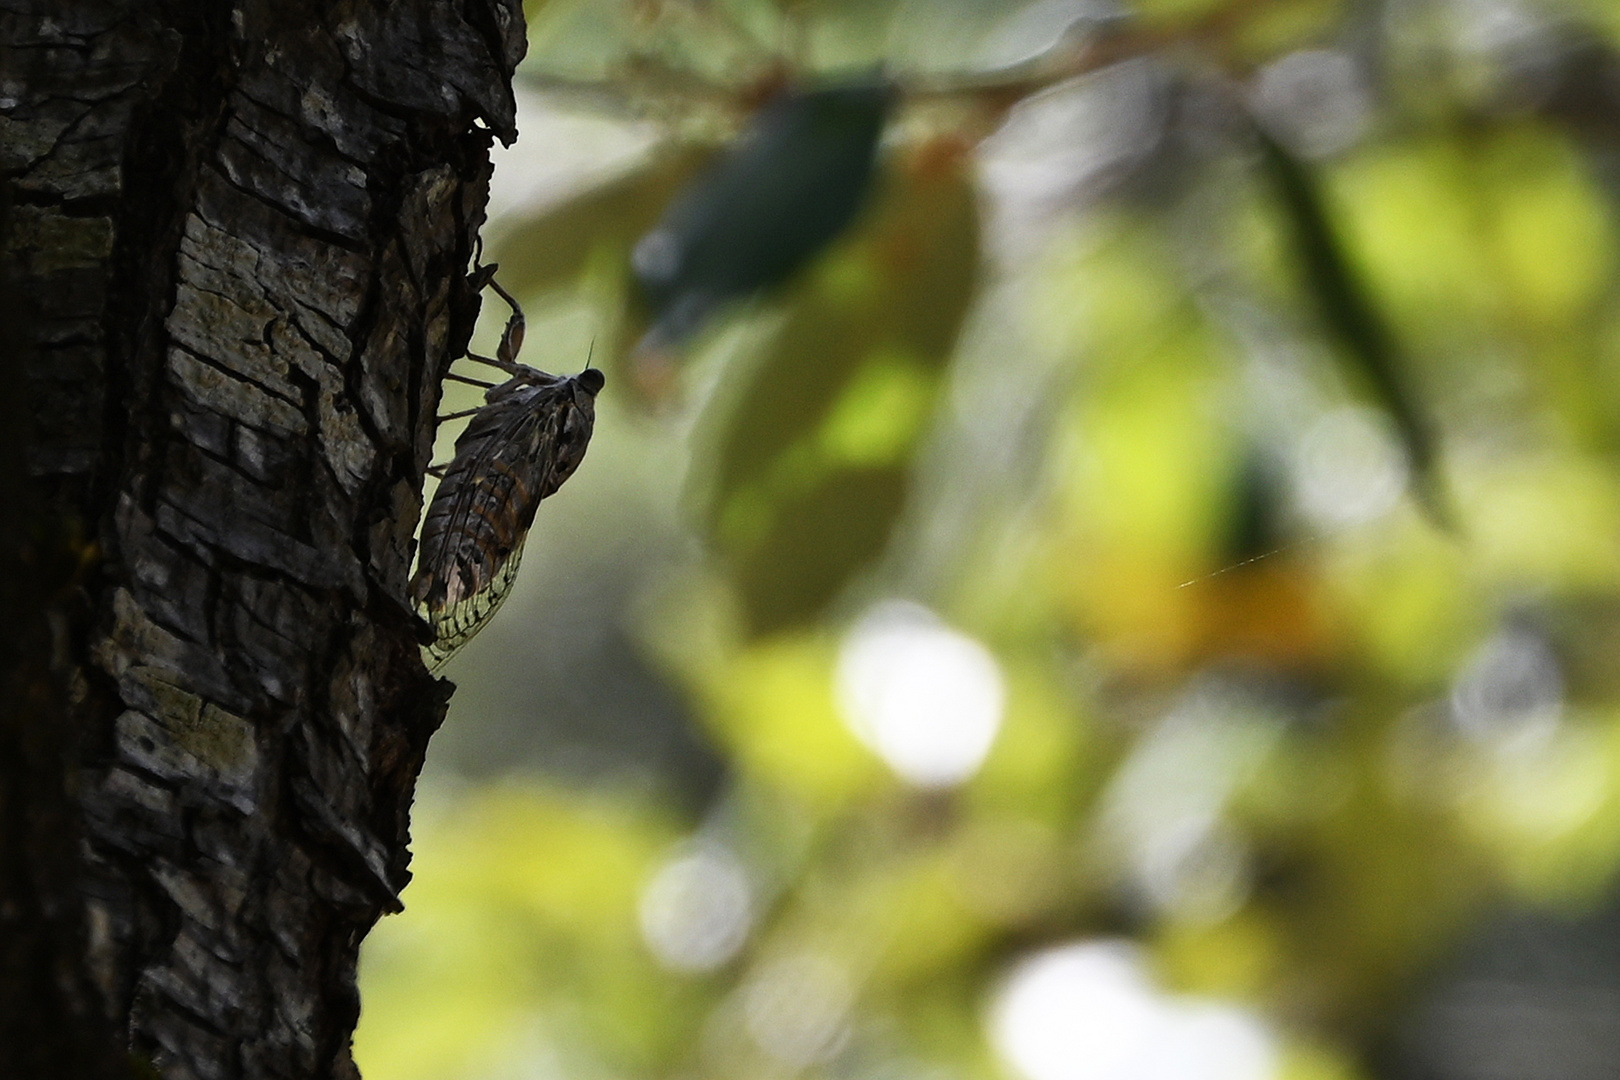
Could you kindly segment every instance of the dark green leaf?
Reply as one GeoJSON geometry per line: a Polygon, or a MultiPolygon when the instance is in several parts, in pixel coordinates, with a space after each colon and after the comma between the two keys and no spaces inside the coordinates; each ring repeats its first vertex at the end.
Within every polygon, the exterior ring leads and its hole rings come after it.
{"type": "Polygon", "coordinates": [[[1304,280],[1325,327],[1340,346],[1336,353],[1348,361],[1359,381],[1364,383],[1393,421],[1412,469],[1416,493],[1431,514],[1444,522],[1448,517],[1435,473],[1433,426],[1407,380],[1407,361],[1394,334],[1354,266],[1334,228],[1315,179],[1308,166],[1257,125],[1263,165],[1273,181],[1280,206],[1287,217],[1304,280]]]}

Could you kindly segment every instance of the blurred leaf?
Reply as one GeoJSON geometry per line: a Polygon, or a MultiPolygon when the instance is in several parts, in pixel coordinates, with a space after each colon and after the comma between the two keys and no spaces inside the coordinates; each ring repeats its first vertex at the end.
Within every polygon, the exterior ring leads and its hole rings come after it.
{"type": "Polygon", "coordinates": [[[606,1000],[613,1008],[571,1021],[579,1036],[588,1034],[600,1050],[627,1062],[646,1055],[662,1039],[686,1039],[685,1014],[675,1001],[645,995],[645,986],[658,973],[636,936],[635,901],[653,858],[669,841],[669,830],[658,817],[626,806],[588,806],[530,786],[508,786],[446,798],[443,792],[425,792],[415,823],[416,877],[404,895],[410,918],[384,921],[366,942],[365,991],[371,1022],[362,1027],[355,1051],[364,1068],[400,1080],[476,1074],[519,1056],[537,1021],[571,1000],[606,1000]],[[435,988],[430,996],[419,992],[424,983],[435,988]]]}
{"type": "Polygon", "coordinates": [[[857,373],[833,408],[820,432],[822,454],[828,461],[859,465],[879,465],[904,460],[925,424],[933,399],[932,373],[924,371],[905,354],[890,357],[878,355],[857,373]]]}
{"type": "Polygon", "coordinates": [[[1413,986],[1420,973],[1449,954],[1459,934],[1488,904],[1493,886],[1490,862],[1477,848],[1435,839],[1451,835],[1446,787],[1426,768],[1435,732],[1415,713],[1394,714],[1378,688],[1362,685],[1355,701],[1359,714],[1347,717],[1332,732],[1321,732],[1322,751],[1344,763],[1343,784],[1315,792],[1317,813],[1288,820],[1288,838],[1272,837],[1272,870],[1267,888],[1256,897],[1254,912],[1269,921],[1292,977],[1272,982],[1268,994],[1283,1008],[1291,1007],[1306,985],[1315,1015],[1336,1017],[1339,1030],[1366,1036],[1413,986]]]}
{"type": "Polygon", "coordinates": [[[1230,7],[1229,0],[1135,0],[1130,6],[1132,11],[1145,19],[1157,21],[1191,22],[1201,18],[1207,18],[1230,7]]]}
{"type": "Polygon", "coordinates": [[[684,145],[663,147],[626,173],[578,193],[508,227],[491,256],[502,264],[502,281],[510,291],[532,295],[572,286],[596,250],[606,248],[619,253],[621,264],[628,266],[627,254],[633,241],[653,223],[671,198],[713,155],[710,149],[684,145]]]}
{"type": "Polygon", "coordinates": [[[874,173],[877,149],[896,91],[888,81],[871,78],[811,88],[790,86],[767,102],[732,143],[673,199],[654,228],[636,242],[631,261],[637,281],[655,316],[649,348],[662,350],[682,347],[724,305],[775,287],[790,278],[845,231],[865,203],[874,173]]]}
{"type": "Polygon", "coordinates": [[[1608,709],[1607,715],[1578,717],[1538,745],[1524,745],[1510,765],[1489,749],[1464,759],[1454,778],[1454,796],[1460,829],[1499,859],[1506,873],[1523,893],[1553,904],[1576,905],[1612,880],[1620,861],[1620,713],[1608,709]]]}
{"type": "Polygon", "coordinates": [[[1525,342],[1539,354],[1532,391],[1540,402],[1555,409],[1587,445],[1611,447],[1620,441],[1620,416],[1601,384],[1604,366],[1599,352],[1602,314],[1611,304],[1614,250],[1612,239],[1615,228],[1612,206],[1599,191],[1592,170],[1569,139],[1553,131],[1528,124],[1469,144],[1476,154],[1476,198],[1483,218],[1486,249],[1501,280],[1502,296],[1493,313],[1505,337],[1525,342]]]}
{"type": "Polygon", "coordinates": [[[1175,923],[1163,929],[1159,943],[1159,955],[1167,981],[1181,990],[1234,997],[1262,995],[1286,964],[1286,954],[1274,923],[1249,912],[1212,924],[1175,923]]]}
{"type": "Polygon", "coordinates": [[[1222,354],[1208,343],[1206,315],[1188,294],[1163,226],[1156,216],[1104,212],[1088,220],[1084,227],[1060,238],[1049,265],[1031,286],[1035,293],[1031,318],[1034,328],[1055,336],[1048,347],[1064,352],[1082,350],[1087,384],[1106,391],[1122,382],[1167,380],[1179,387],[1186,379],[1208,378],[1222,354]]]}
{"type": "Polygon", "coordinates": [[[1304,282],[1312,294],[1325,325],[1342,347],[1340,351],[1394,422],[1415,478],[1415,487],[1428,509],[1444,522],[1450,515],[1438,490],[1431,423],[1407,382],[1406,362],[1390,328],[1352,265],[1330,220],[1319,189],[1307,166],[1257,125],[1262,162],[1274,182],[1281,206],[1290,223],[1304,282]]]}
{"type": "Polygon", "coordinates": [[[1347,0],[1286,0],[1282,2],[1250,5],[1245,8],[1228,5],[1243,21],[1237,29],[1234,53],[1251,62],[1261,63],[1290,49],[1316,46],[1344,16],[1347,0]]]}
{"type": "Polygon", "coordinates": [[[826,475],[811,490],[786,496],[768,506],[770,521],[764,535],[740,550],[724,536],[717,538],[727,547],[750,630],[757,635],[773,634],[809,621],[833,599],[855,571],[873,561],[883,551],[905,501],[908,473],[904,468],[867,468],[849,468],[826,475]]]}
{"type": "Polygon", "coordinates": [[[1157,267],[1134,251],[1119,260],[1108,250],[1098,260],[1099,279],[1108,282],[1104,291],[1090,294],[1106,341],[1122,350],[1074,409],[1085,468],[1071,476],[1065,509],[1072,532],[1070,545],[1053,550],[1054,574],[1079,628],[1119,663],[1148,670],[1175,670],[1203,653],[1212,629],[1219,631],[1224,585],[1221,577],[1198,580],[1231,564],[1211,561],[1211,544],[1222,539],[1230,474],[1243,450],[1227,420],[1211,402],[1213,365],[1223,348],[1185,301],[1160,311],[1157,267]],[[1106,305],[1128,306],[1137,282],[1160,318],[1146,321],[1105,310],[1106,305]]]}
{"type": "Polygon", "coordinates": [[[1569,455],[1536,458],[1525,455],[1512,463],[1483,468],[1459,481],[1459,490],[1466,486],[1473,568],[1504,582],[1525,574],[1561,590],[1614,589],[1620,582],[1620,550],[1611,539],[1620,532],[1620,493],[1613,481],[1612,467],[1569,455]]]}
{"type": "MultiPolygon", "coordinates": [[[[619,314],[608,322],[628,324],[614,327],[620,342],[638,337],[637,317],[644,327],[646,314],[630,308],[629,252],[635,240],[654,223],[670,199],[712,155],[712,150],[688,146],[662,148],[627,173],[580,192],[510,226],[492,248],[489,259],[500,263],[502,285],[517,296],[544,298],[553,293],[580,288],[588,276],[604,278],[593,287],[619,314]]],[[[610,381],[618,382],[624,371],[615,342],[603,342],[594,363],[607,371],[610,381]]]]}
{"type": "Polygon", "coordinates": [[[1362,1080],[1365,1074],[1353,1063],[1351,1055],[1342,1050],[1309,1044],[1289,1043],[1278,1066],[1278,1080],[1362,1080]]]}
{"type": "MultiPolygon", "coordinates": [[[[1568,100],[1603,68],[1573,72],[1561,15],[1525,8],[1485,37],[1443,4],[1386,4],[1379,19],[1343,0],[1147,0],[1117,18],[1081,19],[1065,4],[788,2],[552,3],[537,18],[536,63],[687,124],[671,138],[694,137],[757,71],[744,36],[781,51],[781,79],[881,56],[888,71],[938,71],[1061,44],[1048,58],[1096,57],[1083,43],[1171,52],[1189,95],[1096,94],[1079,119],[1030,94],[1028,145],[987,145],[987,191],[975,192],[966,145],[986,124],[984,95],[912,97],[894,119],[879,181],[857,223],[749,317],[712,336],[701,424],[643,424],[608,482],[569,488],[598,507],[567,545],[541,545],[548,587],[514,633],[604,659],[586,669],[478,673],[511,680],[457,722],[528,723],[543,699],[627,744],[632,777],[584,764],[564,743],[540,765],[561,778],[555,793],[485,796],[468,780],[448,804],[424,781],[417,881],[366,946],[366,1018],[356,1044],[370,1080],[824,1076],[996,1078],[1017,1071],[989,1038],[1001,977],[1035,951],[1122,937],[1144,947],[1160,1004],[1186,1019],[1211,1004],[1247,1011],[1273,1042],[1277,1080],[1367,1080],[1391,1029],[1438,1023],[1410,992],[1447,974],[1441,959],[1500,905],[1613,915],[1620,861],[1620,343],[1610,157],[1590,144],[1604,99],[1568,100]],[[881,555],[870,585],[921,599],[992,650],[1006,695],[980,772],[951,790],[915,790],[854,733],[842,694],[855,686],[844,598],[881,555]],[[1446,535],[1406,505],[1335,517],[1359,469],[1343,446],[1310,456],[1347,380],[1407,425],[1445,417],[1447,498],[1463,526],[1446,535]],[[699,848],[733,860],[751,927],[732,958],[702,975],[661,971],[636,932],[654,875],[699,848]],[[704,809],[651,804],[667,756],[627,719],[649,701],[615,681],[623,649],[591,642],[624,619],[657,657],[725,770],[719,797],[704,809]],[[1362,139],[1322,165],[1272,147],[1240,184],[1226,89],[1299,48],[1342,49],[1366,84],[1352,99],[1308,61],[1267,91],[1295,133],[1365,118],[1362,139]],[[1051,224],[1044,247],[1006,248],[947,400],[948,366],[978,279],[979,196],[1010,218],[1051,224]],[[1076,193],[1137,126],[1163,135],[1133,200],[1076,193]],[[837,1000],[790,1015],[815,996],[765,979],[782,956],[825,959],[837,1000]],[[1310,303],[1346,377],[1321,370],[1277,296],[1310,303]],[[689,517],[707,544],[672,543],[671,480],[688,454],[689,517]],[[1520,616],[1546,632],[1530,660],[1492,644],[1520,616]],[[830,1026],[834,1058],[795,1057],[830,1026]]],[[[538,215],[497,253],[529,296],[542,355],[581,352],[590,322],[610,364],[616,334],[637,335],[628,252],[705,159],[681,149],[538,215]]],[[[694,935],[734,932],[699,880],[678,898],[694,935]]],[[[1479,1055],[1496,1003],[1424,1037],[1479,1055]]],[[[928,736],[947,737],[950,711],[913,687],[893,690],[928,736]]],[[[1091,1069],[1091,1048],[1045,1020],[1042,1044],[1091,1069]]],[[[1580,1021],[1552,995],[1524,1001],[1550,1024],[1580,1021]]],[[[1526,942],[1526,963],[1566,964],[1526,942]]],[[[625,424],[606,401],[600,436],[625,424]]]]}
{"type": "Polygon", "coordinates": [[[878,299],[889,321],[893,342],[904,351],[914,352],[931,365],[942,366],[949,359],[979,280],[980,239],[979,196],[972,174],[971,148],[948,136],[919,147],[890,174],[890,185],[879,195],[882,200],[869,236],[882,294],[878,299]]]}
{"type": "Polygon", "coordinates": [[[881,370],[860,376],[872,390],[896,389],[896,378],[913,384],[904,394],[914,398],[923,378],[931,382],[948,361],[975,286],[978,261],[977,195],[963,169],[891,168],[861,231],[836,247],[790,296],[787,318],[740,385],[716,403],[722,411],[713,505],[723,502],[732,492],[768,477],[778,461],[797,444],[811,442],[867,364],[881,370]]]}
{"type": "MultiPolygon", "coordinates": [[[[1417,525],[1415,520],[1406,522],[1386,542],[1344,561],[1332,585],[1337,615],[1355,639],[1360,672],[1415,691],[1442,683],[1488,624],[1489,612],[1483,609],[1486,602],[1470,580],[1471,562],[1458,545],[1417,525]]],[[[1470,546],[1478,542],[1476,518],[1465,517],[1470,546]]]]}
{"type": "Polygon", "coordinates": [[[1525,420],[1526,405],[1550,410],[1588,446],[1613,446],[1620,438],[1613,367],[1606,360],[1606,322],[1614,272],[1613,222],[1589,166],[1565,137],[1534,124],[1517,122],[1503,129],[1402,141],[1367,149],[1333,172],[1334,204],[1343,208],[1346,231],[1397,318],[1403,337],[1417,342],[1432,375],[1449,376],[1467,408],[1525,420]]]}
{"type": "Polygon", "coordinates": [[[1239,457],[1224,502],[1226,513],[1215,548],[1219,569],[1265,558],[1287,544],[1282,523],[1287,499],[1286,477],[1281,474],[1281,467],[1255,445],[1249,445],[1239,457]]]}
{"type": "MultiPolygon", "coordinates": [[[[1064,829],[1090,798],[1108,762],[1090,716],[1076,716],[1073,702],[1056,686],[1049,670],[1020,664],[1007,670],[1008,699],[1003,728],[983,770],[963,794],[976,819],[997,819],[1013,814],[1055,830],[1064,829]]],[[[1048,866],[1047,872],[1066,881],[1070,867],[1048,866]]]]}
{"type": "MultiPolygon", "coordinates": [[[[706,494],[711,515],[722,515],[726,502],[739,491],[771,482],[773,473],[781,474],[784,461],[797,446],[814,457],[815,434],[877,344],[878,322],[875,313],[823,288],[809,287],[796,296],[785,323],[770,341],[766,351],[734,385],[722,386],[710,410],[725,410],[719,417],[706,414],[699,423],[718,426],[713,491],[706,494]]],[[[848,265],[841,256],[838,269],[862,270],[860,264],[848,265]]],[[[817,286],[825,275],[817,273],[817,286]]]]}
{"type": "Polygon", "coordinates": [[[1487,271],[1492,262],[1481,239],[1475,197],[1479,168],[1462,141],[1448,136],[1379,142],[1340,162],[1324,179],[1330,182],[1335,219],[1361,262],[1405,334],[1418,336],[1425,354],[1442,347],[1447,339],[1469,334],[1472,321],[1500,308],[1505,298],[1499,281],[1487,271]]]}
{"type": "Polygon", "coordinates": [[[846,805],[856,794],[871,787],[879,775],[876,759],[858,742],[841,721],[831,688],[832,651],[825,642],[813,637],[786,635],[750,646],[735,655],[723,671],[714,672],[706,691],[715,707],[708,715],[718,740],[734,754],[739,767],[767,789],[789,794],[797,811],[816,821],[846,805]]]}
{"type": "Polygon", "coordinates": [[[837,900],[840,909],[852,908],[867,915],[856,924],[864,924],[870,939],[882,941],[878,949],[867,948],[863,957],[873,968],[872,981],[888,988],[907,986],[934,979],[980,956],[990,937],[983,918],[962,902],[960,892],[954,885],[956,868],[941,850],[927,850],[907,858],[904,854],[883,863],[878,871],[837,900]]]}
{"type": "Polygon", "coordinates": [[[1501,134],[1484,148],[1479,193],[1492,213],[1507,286],[1519,317],[1563,330],[1604,301],[1613,271],[1613,245],[1593,240],[1612,237],[1614,224],[1587,166],[1569,140],[1547,130],[1527,126],[1501,134]]]}
{"type": "Polygon", "coordinates": [[[881,553],[905,500],[906,464],[926,425],[939,380],[974,292],[978,261],[977,199],[960,160],[935,158],[895,168],[865,228],[837,247],[794,292],[785,321],[739,387],[717,397],[719,430],[712,490],[704,497],[716,543],[737,568],[737,582],[752,630],[763,633],[796,625],[815,616],[857,570],[881,553]]]}
{"type": "Polygon", "coordinates": [[[631,5],[624,3],[604,3],[597,0],[546,0],[542,8],[529,21],[529,49],[523,67],[541,67],[550,72],[564,72],[578,78],[606,77],[623,62],[626,52],[626,37],[631,25],[631,5]]]}

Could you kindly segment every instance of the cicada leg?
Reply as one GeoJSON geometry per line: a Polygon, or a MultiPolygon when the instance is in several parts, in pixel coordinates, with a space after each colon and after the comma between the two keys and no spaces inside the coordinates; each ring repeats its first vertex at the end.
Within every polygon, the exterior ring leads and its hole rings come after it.
{"type": "Polygon", "coordinates": [[[483,280],[507,303],[512,311],[504,330],[494,358],[468,353],[467,358],[513,375],[522,373],[525,367],[517,362],[525,336],[526,321],[520,306],[512,295],[506,291],[493,277],[493,263],[490,268],[481,268],[475,275],[476,279],[483,280]],[[486,269],[492,270],[487,276],[482,272],[486,269]]]}

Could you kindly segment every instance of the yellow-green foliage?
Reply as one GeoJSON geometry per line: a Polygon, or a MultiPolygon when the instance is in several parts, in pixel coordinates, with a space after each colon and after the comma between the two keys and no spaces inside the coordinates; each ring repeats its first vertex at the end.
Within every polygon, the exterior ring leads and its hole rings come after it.
{"type": "MultiPolygon", "coordinates": [[[[1454,949],[1503,906],[1579,915],[1612,893],[1620,857],[1620,359],[1612,127],[1511,85],[1516,39],[1493,55],[1439,6],[1317,1],[1145,0],[1108,33],[1120,56],[1151,57],[1168,128],[1049,206],[1032,242],[1003,235],[994,171],[973,155],[1010,103],[1090,61],[1060,23],[1022,39],[1048,5],[894,2],[552,3],[527,5],[534,29],[526,77],[574,84],[551,107],[617,105],[661,133],[643,159],[542,207],[509,207],[493,222],[503,279],[532,309],[527,363],[574,372],[594,332],[595,363],[609,372],[591,458],[539,518],[514,603],[448,673],[463,687],[432,753],[413,822],[415,881],[365,945],[357,1058],[368,1080],[825,1076],[1026,1080],[989,1036],[1003,981],[1021,959],[1065,943],[1130,937],[1163,1001],[1234,1005],[1265,1025],[1286,1080],[1372,1080],[1363,1063],[1454,949]],[[852,229],[781,289],[730,307],[699,335],[662,386],[650,385],[629,252],[781,70],[836,76],[887,56],[914,91],[892,120],[873,196],[852,229]],[[852,643],[881,616],[970,637],[995,657],[1001,720],[985,756],[947,784],[920,787],[856,715],[852,643]],[[1245,124],[1256,71],[1302,50],[1353,50],[1383,34],[1358,136],[1316,158],[1271,129],[1309,199],[1286,206],[1245,124]],[[650,943],[659,875],[706,852],[740,869],[750,900],[736,940],[684,968],[650,943]],[[978,56],[1011,56],[1012,41],[1058,50],[1009,91],[964,90],[978,56]],[[1414,429],[1388,411],[1414,401],[1438,438],[1426,505],[1399,487],[1414,429]],[[712,755],[699,767],[668,749],[679,733],[712,755]],[[1308,204],[1320,206],[1328,236],[1309,234],[1308,204]]],[[[1543,4],[1603,47],[1620,48],[1613,4],[1543,4]]],[[[1056,128],[1049,151],[1076,153],[1082,136],[1056,128]]],[[[1112,67],[1078,90],[1111,87],[1112,67]]]]}

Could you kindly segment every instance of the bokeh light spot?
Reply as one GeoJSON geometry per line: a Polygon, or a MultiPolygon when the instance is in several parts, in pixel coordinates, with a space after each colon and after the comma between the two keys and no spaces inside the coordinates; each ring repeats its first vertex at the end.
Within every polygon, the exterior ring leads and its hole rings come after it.
{"type": "Polygon", "coordinates": [[[1359,138],[1369,122],[1371,103],[1362,76],[1354,60],[1340,51],[1309,49],[1288,54],[1265,66],[1256,77],[1252,98],[1255,109],[1273,125],[1295,151],[1310,157],[1321,157],[1343,150],[1359,138]]]}
{"type": "Polygon", "coordinates": [[[889,601],[878,604],[854,626],[843,644],[837,670],[838,695],[843,715],[853,732],[904,780],[921,787],[947,786],[964,781],[976,773],[990,750],[1002,721],[1005,692],[1000,667],[988,650],[975,640],[948,627],[926,608],[907,602],[889,601]]]}
{"type": "Polygon", "coordinates": [[[681,972],[703,972],[713,970],[731,959],[746,941],[753,920],[752,891],[744,868],[728,848],[714,843],[702,843],[672,858],[655,874],[642,894],[639,914],[643,938],[655,957],[667,968],[681,972]]]}
{"type": "Polygon", "coordinates": [[[750,1037],[761,1050],[788,1067],[802,1068],[829,1060],[844,1046],[848,1038],[848,1014],[853,1001],[853,987],[843,967],[821,953],[805,952],[782,957],[765,964],[743,988],[743,1022],[750,1037]]]}
{"type": "Polygon", "coordinates": [[[1302,510],[1324,528],[1366,523],[1392,510],[1408,485],[1407,465],[1395,444],[1371,410],[1349,406],[1330,411],[1309,426],[1298,446],[1296,459],[1298,494],[1302,510]]]}
{"type": "Polygon", "coordinates": [[[1540,635],[1524,629],[1511,628],[1498,633],[1481,645],[1462,667],[1451,693],[1451,715],[1458,730],[1473,740],[1507,748],[1542,742],[1558,727],[1563,707],[1563,682],[1556,657],[1540,635]]]}
{"type": "Polygon", "coordinates": [[[1092,941],[1056,947],[1028,958],[1015,968],[991,1007],[990,1035],[997,1052],[1017,1074],[1029,1080],[1267,1080],[1276,1074],[1276,1050],[1270,1034],[1254,1017],[1237,1007],[1160,993],[1146,975],[1140,949],[1121,941],[1092,941]]]}

